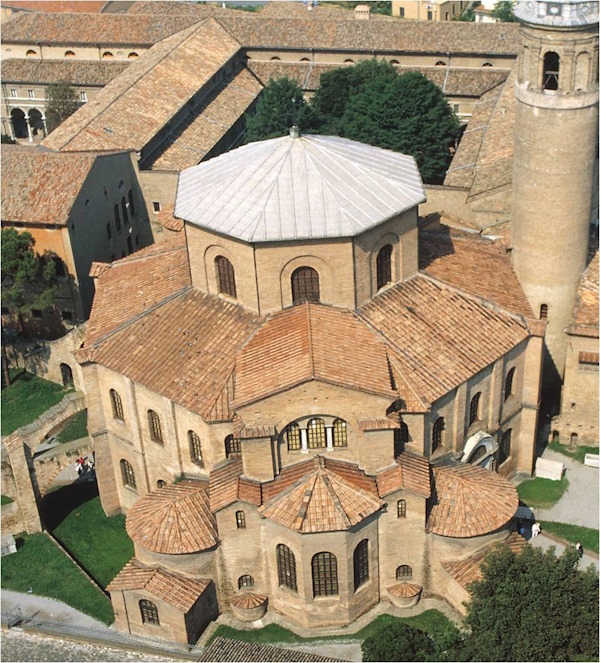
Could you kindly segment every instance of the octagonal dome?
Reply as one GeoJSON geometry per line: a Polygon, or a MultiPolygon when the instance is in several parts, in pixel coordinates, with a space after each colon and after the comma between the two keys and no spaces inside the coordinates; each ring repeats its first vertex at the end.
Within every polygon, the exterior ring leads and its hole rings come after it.
{"type": "Polygon", "coordinates": [[[174,215],[200,227],[248,242],[269,242],[291,240],[349,237],[359,234],[425,201],[423,185],[413,157],[338,137],[307,135],[294,137],[289,136],[248,144],[186,170],[180,174],[174,215]]]}

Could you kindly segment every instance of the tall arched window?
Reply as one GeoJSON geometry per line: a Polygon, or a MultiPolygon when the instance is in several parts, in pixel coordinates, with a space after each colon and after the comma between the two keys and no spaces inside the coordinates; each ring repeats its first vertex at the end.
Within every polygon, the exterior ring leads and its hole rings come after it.
{"type": "Polygon", "coordinates": [[[400,499],[397,503],[397,517],[400,518],[405,518],[406,516],[406,500],[404,499],[400,499]]]}
{"type": "Polygon", "coordinates": [[[129,209],[132,216],[136,215],[135,214],[135,210],[133,194],[131,188],[128,193],[129,209]]]}
{"type": "Polygon", "coordinates": [[[119,208],[117,204],[115,204],[114,207],[114,215],[117,232],[121,229],[121,221],[119,212],[119,208]]]}
{"type": "Polygon", "coordinates": [[[368,540],[364,539],[355,548],[353,557],[354,575],[354,589],[355,591],[363,584],[368,581],[369,577],[368,546],[368,540]]]}
{"type": "Polygon", "coordinates": [[[397,458],[404,450],[406,445],[409,441],[409,430],[407,424],[401,421],[398,428],[394,430],[394,458],[397,458]]]}
{"type": "Polygon", "coordinates": [[[245,587],[253,587],[254,585],[254,580],[252,576],[248,575],[242,575],[238,580],[238,589],[241,589],[245,587]]]}
{"type": "Polygon", "coordinates": [[[225,439],[224,443],[225,447],[226,458],[230,458],[239,457],[241,454],[241,443],[239,439],[234,439],[233,435],[228,435],[225,439]]]}
{"type": "Polygon", "coordinates": [[[235,298],[237,297],[236,289],[234,268],[230,261],[225,256],[217,256],[215,259],[215,266],[219,292],[235,298]]]}
{"type": "Polygon", "coordinates": [[[481,392],[477,392],[472,398],[470,403],[469,414],[469,426],[471,426],[475,421],[479,420],[479,407],[481,395],[481,392]]]}
{"type": "Polygon", "coordinates": [[[539,318],[542,319],[547,319],[548,315],[548,305],[546,304],[541,304],[539,318]]]}
{"type": "Polygon", "coordinates": [[[123,484],[131,488],[136,489],[136,485],[135,476],[133,468],[127,460],[123,459],[120,462],[123,484]]]}
{"type": "Polygon", "coordinates": [[[121,201],[121,205],[123,217],[123,223],[126,225],[129,221],[127,207],[127,205],[125,197],[122,197],[121,201]]]}
{"type": "Polygon", "coordinates": [[[110,391],[110,395],[113,417],[114,418],[124,422],[124,415],[122,403],[120,396],[116,390],[112,389],[110,391]]]}
{"type": "Polygon", "coordinates": [[[336,556],[329,552],[320,552],[313,556],[311,563],[312,568],[313,596],[330,596],[338,594],[337,561],[336,556]]]}
{"type": "Polygon", "coordinates": [[[68,387],[72,387],[74,383],[72,370],[70,366],[64,362],[60,364],[61,375],[63,386],[68,387]]]}
{"type": "Polygon", "coordinates": [[[339,418],[334,420],[333,425],[333,447],[347,447],[347,426],[346,422],[339,418]]]}
{"type": "Polygon", "coordinates": [[[443,439],[445,427],[445,421],[443,417],[439,417],[435,422],[433,426],[432,433],[432,453],[436,451],[439,447],[443,446],[443,439]]]}
{"type": "Polygon", "coordinates": [[[246,527],[246,520],[244,511],[237,511],[236,514],[236,525],[237,529],[245,529],[246,527]]]}
{"type": "Polygon", "coordinates": [[[392,281],[392,265],[391,261],[393,248],[391,244],[387,244],[378,251],[376,263],[377,291],[392,281]]]}
{"type": "Polygon", "coordinates": [[[506,401],[511,394],[512,396],[513,390],[513,386],[515,371],[516,370],[514,367],[509,370],[505,380],[504,391],[504,400],[506,401]]]}
{"type": "Polygon", "coordinates": [[[553,91],[558,90],[559,84],[559,76],[560,60],[559,56],[556,52],[550,51],[544,54],[542,89],[545,90],[549,90],[553,91]]]}
{"type": "Polygon", "coordinates": [[[307,426],[308,446],[309,449],[322,448],[326,448],[326,438],[325,425],[323,419],[315,418],[309,421],[307,426]]]}
{"type": "Polygon", "coordinates": [[[498,456],[498,466],[500,466],[509,458],[511,449],[511,445],[512,429],[507,429],[503,434],[500,441],[498,456]]]}
{"type": "Polygon", "coordinates": [[[405,578],[412,578],[412,568],[408,565],[400,565],[396,570],[396,578],[397,580],[405,578]]]}
{"type": "Polygon", "coordinates": [[[153,441],[163,445],[163,439],[160,419],[157,413],[152,410],[148,410],[147,414],[148,416],[148,424],[149,428],[150,436],[153,441]]]}
{"type": "Polygon", "coordinates": [[[142,622],[155,625],[160,625],[157,607],[154,603],[146,599],[140,599],[139,604],[141,614],[142,622]]]}
{"type": "Polygon", "coordinates": [[[203,462],[201,442],[199,436],[194,431],[190,430],[188,432],[188,438],[190,449],[190,455],[192,462],[193,462],[202,467],[203,467],[203,462]]]}
{"type": "Polygon", "coordinates": [[[292,274],[291,279],[293,304],[298,304],[306,301],[319,303],[320,299],[320,293],[319,276],[317,271],[310,267],[298,267],[292,274]]]}
{"type": "Polygon", "coordinates": [[[301,443],[300,430],[298,424],[292,423],[287,426],[286,430],[286,434],[288,450],[290,451],[301,450],[301,443]]]}
{"type": "Polygon", "coordinates": [[[276,548],[278,575],[279,585],[287,587],[293,591],[297,591],[296,568],[295,561],[295,557],[292,551],[284,544],[278,544],[276,548]]]}

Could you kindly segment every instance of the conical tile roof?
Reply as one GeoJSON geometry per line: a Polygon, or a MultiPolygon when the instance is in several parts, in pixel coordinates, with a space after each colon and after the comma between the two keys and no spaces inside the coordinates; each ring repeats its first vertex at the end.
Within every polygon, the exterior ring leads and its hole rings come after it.
{"type": "Polygon", "coordinates": [[[285,492],[279,495],[259,509],[262,515],[290,529],[306,533],[346,530],[357,524],[380,509],[384,503],[376,497],[346,481],[333,472],[325,468],[322,458],[315,458],[315,471],[304,477],[285,492]]]}
{"type": "Polygon", "coordinates": [[[230,603],[236,607],[243,609],[252,609],[263,605],[267,599],[267,595],[258,594],[251,592],[242,592],[231,598],[230,603]]]}

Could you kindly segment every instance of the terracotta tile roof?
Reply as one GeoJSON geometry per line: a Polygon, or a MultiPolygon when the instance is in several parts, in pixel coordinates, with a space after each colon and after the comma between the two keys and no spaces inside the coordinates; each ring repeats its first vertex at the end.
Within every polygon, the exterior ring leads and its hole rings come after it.
{"type": "Polygon", "coordinates": [[[175,16],[190,16],[198,20],[212,16],[220,16],[230,14],[234,9],[223,8],[219,2],[212,5],[199,4],[194,2],[173,2],[173,0],[149,0],[147,1],[129,2],[128,15],[147,14],[157,14],[175,16]]]}
{"type": "Polygon", "coordinates": [[[496,543],[491,544],[467,558],[462,560],[452,561],[442,561],[442,566],[460,585],[466,589],[470,583],[480,580],[482,576],[481,567],[482,562],[491,550],[495,549],[499,546],[507,545],[516,555],[526,544],[525,539],[516,532],[512,532],[506,540],[500,544],[496,543]]]}
{"type": "Polygon", "coordinates": [[[166,16],[146,15],[74,13],[43,13],[27,12],[19,15],[4,23],[2,27],[2,40],[4,44],[16,43],[53,45],[74,45],[133,46],[149,46],[191,25],[199,20],[197,16],[166,16]]]}
{"type": "Polygon", "coordinates": [[[528,318],[534,318],[533,313],[511,264],[510,258],[503,246],[475,234],[462,234],[451,232],[447,226],[442,226],[439,232],[421,231],[419,238],[419,268],[427,274],[471,295],[488,301],[511,313],[528,318]]]}
{"type": "Polygon", "coordinates": [[[252,609],[263,605],[267,599],[267,595],[257,594],[250,592],[241,592],[230,599],[230,603],[236,607],[243,609],[252,609]]]}
{"type": "Polygon", "coordinates": [[[158,216],[158,221],[162,226],[171,231],[180,233],[183,230],[184,226],[183,220],[179,219],[174,216],[174,205],[163,207],[158,216]]]}
{"type": "Polygon", "coordinates": [[[571,334],[598,338],[599,306],[599,265],[598,250],[596,250],[581,278],[578,289],[576,302],[571,323],[567,331],[571,334]]]}
{"type": "Polygon", "coordinates": [[[153,170],[166,171],[179,171],[197,164],[209,155],[218,143],[233,126],[247,111],[262,90],[262,86],[248,70],[242,69],[232,80],[223,82],[214,90],[195,116],[184,126],[177,129],[177,135],[172,137],[164,150],[154,158],[149,168],[153,170]]]}
{"type": "Polygon", "coordinates": [[[240,476],[238,479],[238,491],[237,500],[260,506],[262,502],[262,487],[260,481],[253,480],[240,476]]]}
{"type": "Polygon", "coordinates": [[[494,472],[470,465],[459,464],[449,467],[433,467],[434,487],[433,503],[427,525],[428,531],[443,536],[463,538],[473,537],[493,532],[506,524],[514,515],[518,507],[519,501],[516,489],[506,478],[494,472]]]}
{"type": "Polygon", "coordinates": [[[356,464],[338,460],[331,458],[323,458],[323,461],[325,469],[336,474],[349,484],[363,491],[365,491],[374,497],[378,497],[376,481],[374,477],[368,475],[356,464]]]}
{"type": "Polygon", "coordinates": [[[243,470],[243,466],[241,458],[231,460],[210,472],[209,481],[210,509],[213,513],[233,503],[238,500],[238,480],[243,470]]]}
{"type": "Polygon", "coordinates": [[[19,82],[46,85],[66,80],[76,86],[103,87],[128,67],[131,62],[101,62],[58,60],[13,58],[2,60],[1,79],[3,83],[19,82]]]}
{"type": "Polygon", "coordinates": [[[125,71],[115,78],[88,103],[64,122],[42,142],[52,149],[66,151],[89,150],[118,150],[127,149],[140,151],[213,76],[241,47],[214,19],[207,19],[161,41],[131,63],[125,71]],[[194,67],[189,66],[189,61],[194,61],[194,67]]]}
{"type": "Polygon", "coordinates": [[[422,586],[417,584],[411,583],[404,583],[402,582],[387,588],[388,593],[394,596],[401,598],[411,598],[418,595],[422,590],[422,586]]]}
{"type": "Polygon", "coordinates": [[[203,651],[198,660],[204,662],[236,662],[240,661],[251,662],[279,662],[302,663],[338,661],[343,659],[329,658],[303,652],[260,644],[225,638],[218,636],[203,651]]]}
{"type": "Polygon", "coordinates": [[[163,569],[145,566],[133,557],[107,587],[108,592],[144,589],[154,596],[163,600],[183,612],[188,612],[210,584],[211,580],[199,578],[191,578],[168,572],[163,569]]]}
{"type": "Polygon", "coordinates": [[[170,485],[146,495],[136,502],[127,515],[126,525],[127,533],[134,542],[148,551],[165,554],[179,554],[194,553],[211,548],[218,543],[218,535],[216,521],[210,509],[207,483],[188,480],[175,485],[170,485]]]}
{"type": "Polygon", "coordinates": [[[349,311],[326,306],[306,303],[283,311],[272,316],[247,344],[239,354],[236,361],[236,405],[249,403],[313,379],[368,392],[394,397],[385,345],[381,340],[367,328],[355,314],[349,311]],[[351,354],[353,362],[346,361],[351,354]]]}
{"type": "Polygon", "coordinates": [[[432,403],[503,355],[529,336],[525,322],[474,298],[457,292],[454,288],[435,282],[426,276],[420,274],[407,281],[392,287],[359,309],[360,315],[382,334],[395,352],[392,363],[422,400],[432,403]]]}
{"type": "Polygon", "coordinates": [[[359,419],[358,423],[360,430],[364,431],[385,430],[395,429],[399,428],[399,424],[388,417],[379,418],[359,419]]]}
{"type": "Polygon", "coordinates": [[[101,12],[103,8],[107,3],[106,0],[15,0],[2,1],[2,6],[31,11],[49,12],[54,13],[60,12],[75,13],[84,13],[101,12]]]}
{"type": "Polygon", "coordinates": [[[378,473],[376,478],[378,493],[382,498],[401,489],[405,489],[425,497],[429,497],[431,493],[431,484],[429,463],[427,459],[410,453],[405,451],[399,456],[391,467],[385,469],[378,473]]]}
{"type": "Polygon", "coordinates": [[[314,470],[314,462],[311,458],[307,460],[282,468],[281,472],[273,481],[267,482],[262,485],[263,499],[265,503],[281,493],[302,478],[314,470]]]}
{"type": "Polygon", "coordinates": [[[326,468],[322,458],[316,456],[315,467],[312,473],[259,509],[261,514],[279,524],[302,533],[336,531],[349,529],[377,511],[383,506],[383,502],[371,494],[352,485],[333,472],[326,468]]]}
{"type": "Polygon", "coordinates": [[[1,213],[2,221],[26,223],[66,225],[73,205],[98,155],[80,154],[62,155],[47,152],[37,148],[3,145],[1,153],[1,167],[2,171],[1,186],[2,208],[1,213]]]}
{"type": "MultiPolygon", "coordinates": [[[[314,6],[308,5],[300,2],[290,1],[272,1],[266,3],[262,8],[258,17],[281,18],[305,18],[309,17],[312,20],[329,19],[346,20],[355,21],[355,17],[354,10],[338,6],[329,6],[327,2],[314,6]]],[[[399,20],[394,17],[370,12],[370,20],[374,20],[378,21],[385,20],[392,21],[399,20]]]]}

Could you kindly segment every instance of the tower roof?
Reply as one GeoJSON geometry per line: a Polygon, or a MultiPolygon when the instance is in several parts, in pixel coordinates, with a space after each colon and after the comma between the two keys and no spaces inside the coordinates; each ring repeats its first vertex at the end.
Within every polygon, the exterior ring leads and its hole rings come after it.
{"type": "Polygon", "coordinates": [[[423,202],[425,196],[419,172],[412,157],[338,137],[309,135],[296,137],[288,136],[246,145],[184,171],[180,175],[174,215],[195,225],[248,242],[262,242],[354,236],[423,202]]]}
{"type": "Polygon", "coordinates": [[[528,0],[518,2],[514,12],[517,17],[523,22],[537,25],[561,28],[576,27],[599,24],[598,1],[582,0],[528,0]]]}

